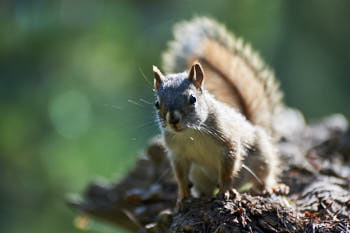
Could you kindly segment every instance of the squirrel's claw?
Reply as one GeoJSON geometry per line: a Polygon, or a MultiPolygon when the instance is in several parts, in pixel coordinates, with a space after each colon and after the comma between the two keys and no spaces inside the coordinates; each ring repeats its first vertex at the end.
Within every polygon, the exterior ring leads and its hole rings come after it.
{"type": "Polygon", "coordinates": [[[273,195],[271,194],[280,195],[288,195],[290,191],[290,187],[288,185],[281,183],[280,183],[270,187],[267,187],[263,192],[264,195],[273,195]]]}
{"type": "Polygon", "coordinates": [[[220,199],[229,200],[238,199],[240,196],[239,192],[235,189],[231,188],[233,189],[229,189],[225,191],[221,191],[217,194],[217,198],[220,199]]]}

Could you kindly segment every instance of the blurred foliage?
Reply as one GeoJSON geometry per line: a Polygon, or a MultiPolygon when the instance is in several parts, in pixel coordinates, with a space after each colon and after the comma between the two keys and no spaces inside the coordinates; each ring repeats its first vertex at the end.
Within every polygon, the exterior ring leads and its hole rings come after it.
{"type": "MultiPolygon", "coordinates": [[[[171,37],[171,27],[176,22],[197,15],[211,16],[225,23],[228,28],[251,43],[275,70],[284,91],[287,104],[301,109],[308,118],[317,118],[333,112],[341,112],[349,116],[350,84],[349,74],[350,56],[348,45],[350,38],[350,1],[342,1],[273,1],[246,0],[190,1],[150,0],[146,1],[60,0],[2,0],[0,4],[0,126],[0,205],[0,232],[16,233],[23,232],[81,232],[73,224],[74,214],[64,203],[65,195],[70,192],[81,192],[90,180],[103,176],[109,180],[119,178],[132,166],[137,154],[141,151],[150,137],[159,131],[154,122],[151,64],[160,64],[160,52],[166,47],[166,43],[171,37]]],[[[89,232],[118,232],[109,227],[96,223],[85,229],[89,232]]]]}

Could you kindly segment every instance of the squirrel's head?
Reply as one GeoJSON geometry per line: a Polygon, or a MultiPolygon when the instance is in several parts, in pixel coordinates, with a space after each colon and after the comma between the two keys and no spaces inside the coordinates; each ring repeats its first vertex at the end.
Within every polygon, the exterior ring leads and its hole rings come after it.
{"type": "Polygon", "coordinates": [[[191,67],[190,71],[176,74],[171,74],[164,76],[157,67],[153,66],[154,78],[154,87],[157,97],[155,104],[160,122],[163,128],[167,130],[179,132],[189,128],[195,128],[200,126],[207,117],[207,105],[205,100],[203,97],[204,92],[203,87],[204,73],[201,65],[197,62],[191,67]]]}

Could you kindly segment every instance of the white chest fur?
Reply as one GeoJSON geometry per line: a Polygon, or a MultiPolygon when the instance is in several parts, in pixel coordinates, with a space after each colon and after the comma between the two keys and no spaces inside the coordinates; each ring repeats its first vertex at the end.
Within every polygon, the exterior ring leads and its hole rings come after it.
{"type": "Polygon", "coordinates": [[[217,159],[225,153],[225,149],[218,139],[210,135],[194,130],[188,129],[183,132],[176,133],[172,133],[166,137],[166,141],[169,148],[173,156],[178,159],[186,159],[202,167],[207,170],[216,171],[219,167],[220,159],[217,159]]]}

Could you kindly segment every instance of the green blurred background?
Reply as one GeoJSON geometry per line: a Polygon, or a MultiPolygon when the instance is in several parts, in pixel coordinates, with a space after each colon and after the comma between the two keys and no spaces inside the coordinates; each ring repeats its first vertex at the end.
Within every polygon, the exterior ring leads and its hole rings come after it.
{"type": "MultiPolygon", "coordinates": [[[[80,232],[73,224],[75,213],[68,208],[64,202],[67,193],[81,193],[88,183],[98,177],[108,180],[119,179],[130,168],[150,137],[159,131],[154,122],[151,64],[159,65],[161,52],[171,37],[171,28],[175,22],[197,15],[211,16],[226,24],[228,28],[251,43],[276,72],[285,93],[285,100],[288,105],[301,109],[308,120],[318,118],[334,112],[341,112],[349,117],[350,83],[349,77],[350,55],[349,45],[350,37],[350,1],[275,1],[246,0],[188,1],[183,0],[171,1],[150,0],[118,1],[88,0],[20,0],[16,1],[2,0],[0,6],[0,185],[0,232],[8,233],[69,232],[80,232]]],[[[96,222],[87,232],[123,232],[96,222]]]]}

